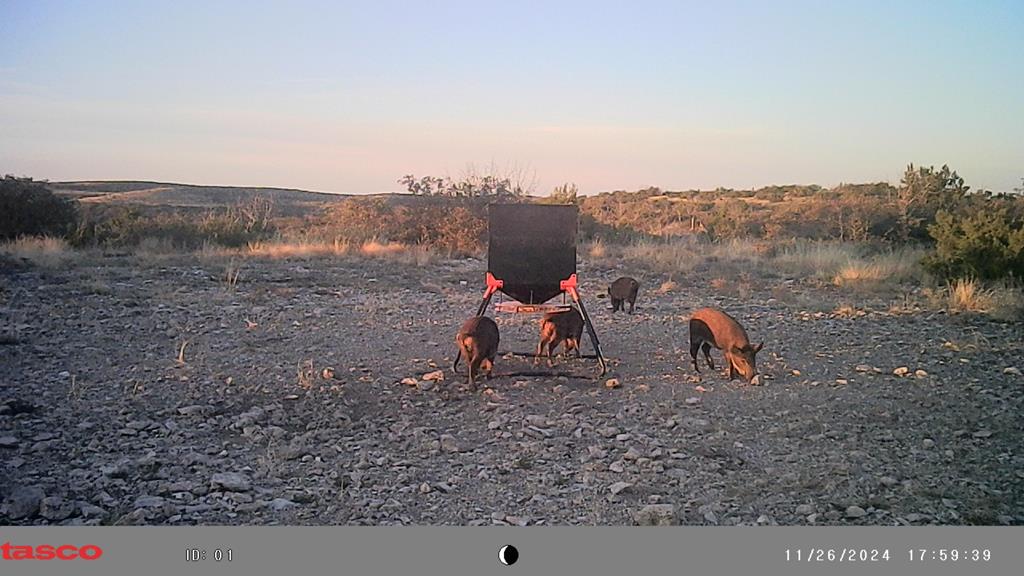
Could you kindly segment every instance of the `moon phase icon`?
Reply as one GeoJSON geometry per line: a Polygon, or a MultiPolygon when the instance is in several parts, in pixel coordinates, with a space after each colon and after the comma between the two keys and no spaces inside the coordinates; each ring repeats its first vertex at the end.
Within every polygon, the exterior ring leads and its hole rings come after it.
{"type": "Polygon", "coordinates": [[[498,556],[501,563],[507,566],[511,566],[517,562],[519,555],[518,550],[513,545],[505,545],[500,548],[498,556]]]}

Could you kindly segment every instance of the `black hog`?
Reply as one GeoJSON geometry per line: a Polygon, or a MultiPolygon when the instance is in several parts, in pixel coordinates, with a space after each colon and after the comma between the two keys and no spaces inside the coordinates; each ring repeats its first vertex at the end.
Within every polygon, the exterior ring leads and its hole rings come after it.
{"type": "Polygon", "coordinates": [[[631,277],[620,277],[611,284],[608,289],[608,296],[611,300],[612,306],[612,311],[616,312],[624,308],[624,302],[629,302],[629,313],[632,314],[634,309],[639,287],[639,282],[631,277]]]}

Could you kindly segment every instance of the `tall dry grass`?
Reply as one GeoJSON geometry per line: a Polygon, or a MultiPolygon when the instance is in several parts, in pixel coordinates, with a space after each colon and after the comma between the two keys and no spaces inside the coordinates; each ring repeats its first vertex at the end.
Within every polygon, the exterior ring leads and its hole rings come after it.
{"type": "Polygon", "coordinates": [[[848,262],[840,267],[833,278],[833,283],[839,286],[866,286],[871,287],[883,285],[893,285],[921,279],[923,272],[921,262],[925,255],[925,250],[917,248],[901,248],[894,250],[862,257],[848,262]]]}
{"type": "Polygon", "coordinates": [[[288,241],[250,243],[247,247],[246,252],[249,256],[276,259],[301,259],[318,258],[334,256],[343,256],[351,253],[352,249],[351,245],[346,242],[336,240],[331,242],[288,241]]]}
{"type": "Polygon", "coordinates": [[[811,278],[831,283],[839,287],[872,288],[886,287],[921,279],[924,273],[920,263],[927,251],[914,247],[903,247],[874,253],[865,245],[846,242],[798,242],[781,250],[770,260],[770,264],[782,272],[799,278],[811,278]]]}
{"type": "Polygon", "coordinates": [[[74,259],[75,254],[64,239],[47,236],[28,236],[0,243],[0,253],[12,258],[26,260],[36,265],[46,267],[55,267],[63,265],[74,259]]]}
{"type": "Polygon", "coordinates": [[[772,258],[772,262],[780,271],[794,276],[806,278],[831,279],[845,266],[862,258],[862,248],[852,244],[828,242],[798,242],[792,245],[785,247],[772,258]]]}
{"type": "Polygon", "coordinates": [[[1008,321],[1021,319],[1024,315],[1024,292],[1018,284],[1005,282],[987,287],[977,280],[972,278],[964,278],[951,281],[942,292],[947,310],[953,313],[961,313],[968,312],[988,314],[994,318],[1008,321]]]}

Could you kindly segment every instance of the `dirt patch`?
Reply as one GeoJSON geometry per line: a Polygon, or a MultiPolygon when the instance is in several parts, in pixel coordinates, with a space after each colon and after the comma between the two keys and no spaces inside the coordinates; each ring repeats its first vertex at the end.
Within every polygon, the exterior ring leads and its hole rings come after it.
{"type": "MultiPolygon", "coordinates": [[[[475,394],[464,391],[465,374],[453,375],[454,333],[479,302],[485,265],[479,260],[444,261],[411,268],[384,259],[250,260],[231,286],[219,265],[182,257],[144,266],[129,258],[114,257],[93,266],[66,269],[12,268],[0,276],[0,322],[10,323],[0,354],[0,522],[10,524],[614,524],[632,524],[646,505],[670,504],[677,522],[689,524],[1024,524],[1022,327],[976,317],[896,308],[870,295],[844,310],[838,290],[780,279],[744,282],[742,290],[714,290],[699,264],[688,277],[672,276],[673,289],[655,293],[668,276],[645,275],[635,315],[614,314],[595,295],[627,270],[581,265],[582,288],[611,370],[598,381],[594,361],[561,358],[552,371],[516,354],[499,355],[489,389],[475,394]],[[689,364],[685,315],[702,306],[721,306],[742,322],[753,340],[767,342],[757,361],[766,385],[753,387],[705,370],[698,376],[689,364]]],[[[532,351],[538,339],[537,317],[498,315],[503,352],[532,351]]]]}

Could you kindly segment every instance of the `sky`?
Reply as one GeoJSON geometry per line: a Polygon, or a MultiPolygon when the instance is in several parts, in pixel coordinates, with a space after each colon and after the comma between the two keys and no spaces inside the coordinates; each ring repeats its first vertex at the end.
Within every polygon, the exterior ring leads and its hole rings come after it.
{"type": "Polygon", "coordinates": [[[403,174],[460,177],[471,167],[526,174],[540,195],[565,182],[576,183],[582,193],[655,186],[671,190],[899,180],[907,165],[950,165],[973,187],[1008,192],[1024,180],[1024,3],[1019,0],[968,2],[754,2],[452,1],[420,2],[93,1],[0,0],[0,172],[49,180],[150,180],[215,185],[274,186],[347,193],[398,191],[403,174]]]}

